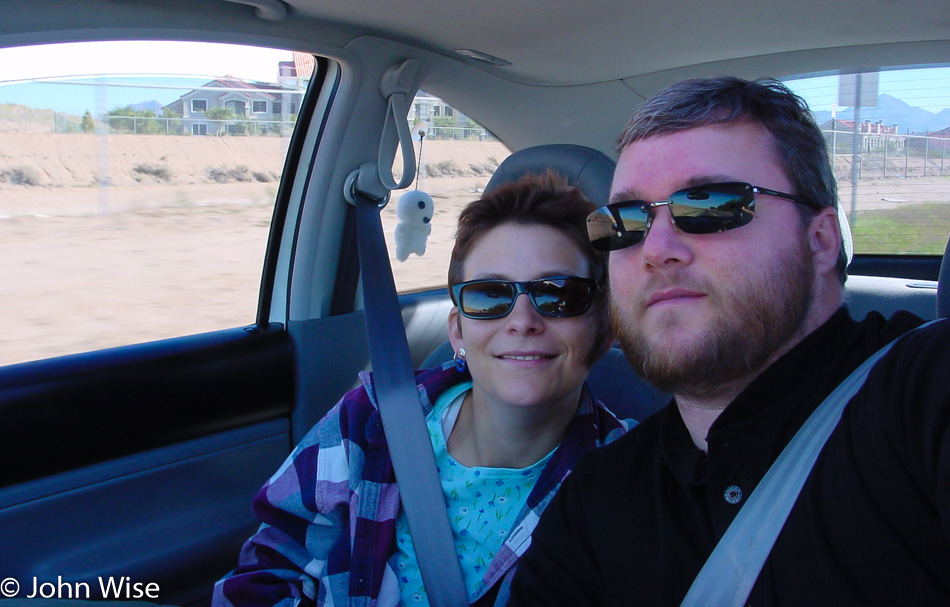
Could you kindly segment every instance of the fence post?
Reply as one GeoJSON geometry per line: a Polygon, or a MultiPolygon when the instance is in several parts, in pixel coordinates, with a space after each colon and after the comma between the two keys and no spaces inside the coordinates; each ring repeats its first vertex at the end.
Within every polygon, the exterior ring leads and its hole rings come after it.
{"type": "Polygon", "coordinates": [[[884,153],[882,171],[883,179],[887,179],[887,171],[888,149],[888,144],[889,144],[887,135],[885,134],[883,138],[884,140],[884,153]]]}
{"type": "Polygon", "coordinates": [[[925,145],[925,150],[923,168],[923,176],[926,177],[927,173],[927,167],[929,159],[929,143],[930,137],[924,137],[925,145]]]}
{"type": "Polygon", "coordinates": [[[904,176],[905,178],[909,177],[908,172],[909,174],[909,154],[911,139],[910,135],[908,133],[908,137],[906,141],[905,148],[905,167],[904,176]]]}

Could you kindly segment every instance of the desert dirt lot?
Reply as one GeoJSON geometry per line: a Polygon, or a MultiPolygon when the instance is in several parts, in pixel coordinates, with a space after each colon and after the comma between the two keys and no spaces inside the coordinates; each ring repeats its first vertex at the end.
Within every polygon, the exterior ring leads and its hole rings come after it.
{"type": "MultiPolygon", "coordinates": [[[[0,314],[8,323],[0,338],[0,365],[245,325],[254,322],[262,264],[286,142],[278,138],[208,138],[118,135],[109,137],[105,154],[93,135],[0,134],[0,314]],[[112,184],[106,188],[95,187],[104,167],[112,184]],[[36,184],[11,183],[24,177],[36,184]],[[250,181],[237,181],[233,176],[250,177],[250,181]],[[258,182],[255,173],[270,180],[258,182]]],[[[419,186],[433,195],[437,209],[425,256],[393,263],[399,290],[443,286],[457,213],[488,181],[492,168],[509,153],[500,143],[426,141],[423,160],[431,169],[419,186]]],[[[389,247],[394,251],[395,204],[382,211],[389,247]]]]}
{"type": "MultiPolygon", "coordinates": [[[[26,133],[0,133],[0,315],[7,323],[0,337],[0,365],[245,325],[254,322],[262,263],[287,141],[277,138],[199,137],[112,135],[105,142],[94,135],[26,133]],[[110,187],[97,187],[100,175],[107,175],[110,187]]],[[[418,186],[434,195],[436,210],[425,256],[392,263],[400,291],[443,286],[457,213],[487,184],[491,171],[509,152],[500,142],[426,141],[422,161],[428,168],[418,186]]],[[[890,209],[920,202],[950,202],[950,178],[922,177],[910,179],[870,179],[861,182],[854,207],[860,211],[890,209]]],[[[395,203],[382,212],[390,250],[394,251],[395,203]]],[[[846,209],[851,208],[851,184],[841,183],[841,197],[846,209]]],[[[948,226],[939,228],[943,235],[950,233],[948,226]]]]}

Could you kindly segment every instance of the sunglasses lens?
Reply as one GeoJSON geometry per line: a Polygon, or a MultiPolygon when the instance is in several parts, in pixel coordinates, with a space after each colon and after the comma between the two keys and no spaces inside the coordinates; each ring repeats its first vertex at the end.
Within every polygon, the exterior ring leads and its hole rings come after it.
{"type": "Polygon", "coordinates": [[[736,182],[729,182],[680,190],[670,195],[668,201],[657,202],[652,205],[639,201],[620,202],[602,207],[589,215],[587,221],[589,238],[594,248],[603,251],[613,251],[636,245],[644,239],[650,217],[651,207],[668,206],[678,229],[688,234],[708,234],[730,230],[748,224],[754,216],[754,197],[752,185],[736,182]]]}
{"type": "Polygon", "coordinates": [[[645,210],[645,205],[632,205],[623,207],[615,208],[615,212],[620,216],[620,230],[608,205],[602,207],[589,215],[587,219],[587,226],[589,239],[596,250],[609,251],[621,249],[637,244],[643,239],[649,215],[645,210]]]}
{"type": "Polygon", "coordinates": [[[754,216],[753,203],[754,198],[750,187],[740,184],[722,184],[715,187],[685,189],[674,193],[670,197],[670,209],[677,227],[685,233],[694,234],[710,234],[730,230],[748,224],[754,216]]]}
{"type": "Polygon", "coordinates": [[[565,278],[547,279],[533,283],[529,294],[537,310],[544,315],[554,317],[576,316],[585,313],[592,303],[592,286],[586,281],[575,278],[565,278]]]}
{"type": "Polygon", "coordinates": [[[486,281],[464,285],[459,294],[459,305],[462,312],[466,315],[473,318],[488,318],[504,316],[511,309],[514,298],[514,287],[510,284],[500,281],[486,281]]]}

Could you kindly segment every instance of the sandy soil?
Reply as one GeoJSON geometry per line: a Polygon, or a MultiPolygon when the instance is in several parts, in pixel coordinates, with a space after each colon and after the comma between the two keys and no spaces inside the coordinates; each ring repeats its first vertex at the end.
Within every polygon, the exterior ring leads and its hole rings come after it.
{"type": "MultiPolygon", "coordinates": [[[[104,141],[94,135],[0,134],[0,317],[7,322],[0,336],[0,365],[10,363],[249,324],[254,321],[261,268],[286,141],[276,138],[214,138],[119,135],[104,141]],[[110,187],[96,188],[100,173],[109,179],[110,187]],[[25,177],[36,185],[15,182],[25,177]]],[[[427,141],[422,159],[428,167],[418,187],[432,193],[437,209],[425,257],[392,262],[398,288],[403,291],[443,285],[453,239],[455,219],[462,206],[475,198],[507,151],[500,143],[427,141]]],[[[861,182],[855,203],[858,210],[883,209],[929,200],[950,201],[949,179],[930,176],[911,179],[878,179],[861,182]]],[[[391,252],[395,225],[395,203],[382,212],[391,252]]],[[[852,191],[847,182],[840,184],[842,202],[850,209],[852,191]]]]}
{"type": "MultiPolygon", "coordinates": [[[[204,138],[148,136],[111,136],[104,151],[94,135],[0,134],[0,316],[8,321],[0,337],[0,365],[253,323],[266,241],[286,143],[277,138],[204,138]],[[218,183],[211,176],[214,170],[252,176],[249,182],[218,183]],[[111,187],[95,187],[100,169],[107,170],[111,187]],[[23,173],[39,184],[11,183],[23,173]],[[137,165],[149,167],[164,178],[136,170],[137,165]],[[264,183],[253,178],[255,173],[274,178],[264,183]]],[[[463,205],[476,197],[507,150],[499,143],[427,141],[423,160],[430,167],[419,186],[432,193],[437,207],[426,255],[393,264],[400,290],[442,285],[454,235],[455,216],[463,205]]],[[[390,250],[396,222],[394,203],[382,212],[390,250]]]]}

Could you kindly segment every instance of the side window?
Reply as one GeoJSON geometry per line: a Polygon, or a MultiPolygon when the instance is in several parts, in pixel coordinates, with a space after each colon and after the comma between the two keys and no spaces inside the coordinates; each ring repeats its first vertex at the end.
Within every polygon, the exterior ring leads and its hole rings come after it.
{"type": "MultiPolygon", "coordinates": [[[[456,222],[459,213],[466,204],[479,197],[499,164],[510,154],[510,150],[487,130],[456,108],[450,106],[442,100],[420,90],[410,108],[408,119],[414,142],[415,156],[419,170],[413,184],[405,190],[393,192],[391,201],[382,212],[382,220],[389,247],[397,291],[408,292],[445,287],[449,259],[454,241],[456,222]],[[400,222],[397,211],[400,198],[410,190],[420,190],[430,194],[434,204],[434,213],[429,224],[423,224],[422,213],[402,223],[410,227],[424,231],[423,225],[432,225],[426,242],[424,255],[420,256],[411,250],[402,251],[408,258],[400,262],[395,239],[396,229],[400,222]],[[424,131],[425,137],[419,137],[419,131],[424,131]]],[[[394,174],[401,175],[401,154],[397,153],[394,174]]]]}
{"type": "Polygon", "coordinates": [[[950,67],[883,69],[862,73],[788,79],[786,84],[807,101],[824,134],[832,155],[840,203],[849,216],[856,254],[943,254],[950,230],[950,90],[950,67]]]}
{"type": "Polygon", "coordinates": [[[313,57],[285,50],[214,44],[170,42],[101,42],[34,46],[0,49],[0,315],[8,325],[0,337],[0,365],[245,325],[254,321],[269,224],[295,116],[280,114],[280,107],[299,107],[314,66],[313,57]],[[277,115],[265,113],[271,102],[277,115]]]}

